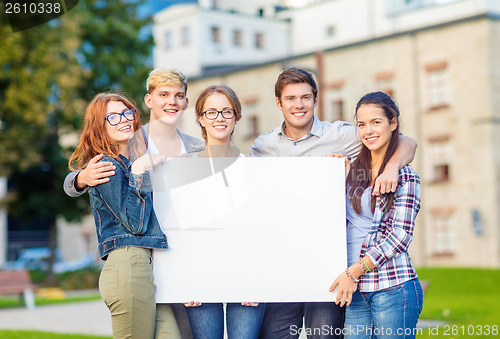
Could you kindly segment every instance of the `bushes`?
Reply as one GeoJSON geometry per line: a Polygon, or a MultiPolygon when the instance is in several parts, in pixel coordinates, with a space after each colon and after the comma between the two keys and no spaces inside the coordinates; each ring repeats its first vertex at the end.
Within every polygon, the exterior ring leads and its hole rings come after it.
{"type": "Polygon", "coordinates": [[[98,282],[100,270],[102,270],[98,267],[93,268],[87,268],[74,271],[55,274],[55,280],[54,284],[47,284],[47,272],[36,270],[30,271],[30,275],[33,282],[35,284],[39,287],[59,287],[65,290],[90,289],[98,288],[98,282]]]}

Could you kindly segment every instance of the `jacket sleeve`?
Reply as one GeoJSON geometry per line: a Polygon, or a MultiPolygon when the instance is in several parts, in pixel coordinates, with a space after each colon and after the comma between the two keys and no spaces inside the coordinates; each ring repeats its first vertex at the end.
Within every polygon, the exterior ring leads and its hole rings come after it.
{"type": "Polygon", "coordinates": [[[82,191],[78,191],[75,184],[77,175],[79,174],[81,170],[77,170],[79,171],[69,172],[64,181],[63,187],[66,194],[71,197],[78,197],[87,192],[88,190],[88,186],[85,187],[82,191]]]}
{"type": "MultiPolygon", "coordinates": [[[[378,237],[374,245],[369,248],[366,253],[377,267],[383,264],[387,261],[407,251],[410,244],[413,238],[413,232],[415,224],[415,219],[420,208],[420,182],[417,174],[412,174],[402,184],[396,194],[386,222],[386,230],[382,233],[379,231],[378,237]]],[[[377,211],[383,213],[385,211],[377,211]]]]}
{"type": "Polygon", "coordinates": [[[138,235],[144,234],[147,230],[148,223],[153,213],[153,206],[151,192],[151,183],[150,176],[148,172],[138,175],[131,174],[125,166],[114,159],[107,158],[101,160],[110,161],[116,166],[115,175],[110,177],[108,182],[100,184],[95,187],[104,204],[114,216],[131,234],[138,235]]]}

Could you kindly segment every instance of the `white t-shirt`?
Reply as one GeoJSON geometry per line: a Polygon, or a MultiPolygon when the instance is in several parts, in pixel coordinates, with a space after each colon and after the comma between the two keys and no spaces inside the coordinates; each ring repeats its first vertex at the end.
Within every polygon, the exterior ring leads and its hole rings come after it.
{"type": "MultiPolygon", "coordinates": [[[[166,171],[163,167],[167,165],[163,163],[151,170],[153,198],[153,207],[163,232],[167,233],[168,229],[177,229],[179,224],[175,215],[175,213],[171,213],[174,209],[171,196],[168,189],[166,171]]],[[[148,152],[152,154],[156,154],[160,153],[150,136],[148,136],[148,152]]],[[[187,153],[183,140],[178,136],[181,144],[179,156],[187,153]]]]}

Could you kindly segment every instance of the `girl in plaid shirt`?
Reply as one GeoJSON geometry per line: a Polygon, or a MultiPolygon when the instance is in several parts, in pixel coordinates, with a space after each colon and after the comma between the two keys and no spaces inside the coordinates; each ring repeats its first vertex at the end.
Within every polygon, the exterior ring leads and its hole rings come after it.
{"type": "Polygon", "coordinates": [[[414,221],[420,207],[420,178],[408,165],[399,170],[398,186],[395,193],[390,193],[377,197],[371,194],[373,184],[379,173],[383,172],[387,164],[397,147],[399,135],[399,109],[390,96],[381,92],[373,92],[362,97],[356,106],[356,117],[359,137],[364,145],[357,159],[351,165],[346,161],[348,172],[346,180],[347,190],[347,232],[348,268],[340,274],[331,286],[330,291],[338,287],[336,301],[341,306],[346,305],[346,319],[344,333],[346,338],[415,338],[417,321],[423,305],[423,294],[417,275],[408,253],[408,249],[413,237],[414,221]]]}

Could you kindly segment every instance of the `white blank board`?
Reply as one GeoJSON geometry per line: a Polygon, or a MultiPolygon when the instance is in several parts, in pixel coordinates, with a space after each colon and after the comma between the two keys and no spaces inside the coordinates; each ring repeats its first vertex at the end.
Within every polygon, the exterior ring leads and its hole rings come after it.
{"type": "Polygon", "coordinates": [[[217,171],[217,166],[208,158],[179,158],[168,161],[153,171],[153,195],[155,210],[169,243],[169,250],[154,250],[154,270],[157,289],[156,300],[160,303],[173,303],[193,301],[208,302],[239,302],[243,301],[270,302],[332,301],[336,296],[328,290],[333,281],[346,267],[346,239],[344,159],[323,157],[295,158],[264,158],[243,157],[232,160],[223,171],[217,171]],[[168,178],[178,172],[173,167],[195,169],[209,168],[208,175],[183,170],[182,186],[176,178],[168,178]]]}

